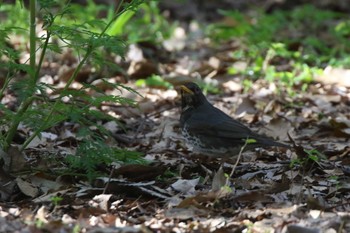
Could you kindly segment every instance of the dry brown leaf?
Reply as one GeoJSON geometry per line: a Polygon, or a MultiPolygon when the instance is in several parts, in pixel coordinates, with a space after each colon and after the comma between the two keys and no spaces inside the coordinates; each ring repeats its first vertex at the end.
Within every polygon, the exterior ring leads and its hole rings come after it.
{"type": "Polygon", "coordinates": [[[293,130],[292,125],[289,121],[284,118],[280,117],[272,119],[271,119],[266,126],[266,127],[261,129],[260,132],[261,133],[265,134],[270,137],[283,141],[288,139],[288,133],[292,133],[293,130]]]}
{"type": "Polygon", "coordinates": [[[3,169],[7,172],[18,172],[26,169],[29,167],[27,158],[26,157],[24,153],[19,151],[19,150],[17,147],[11,146],[6,154],[4,151],[0,150],[0,157],[3,159],[4,163],[3,169]]]}
{"type": "Polygon", "coordinates": [[[111,202],[112,194],[99,194],[101,195],[96,195],[89,203],[90,206],[97,208],[99,208],[107,212],[108,212],[111,205],[111,202]]]}
{"type": "Polygon", "coordinates": [[[38,210],[35,216],[35,218],[39,220],[44,223],[48,223],[49,221],[47,219],[48,215],[48,211],[46,207],[45,206],[41,206],[38,210]]]}
{"type": "Polygon", "coordinates": [[[180,203],[177,207],[180,208],[186,208],[195,207],[201,209],[206,209],[205,207],[200,204],[211,203],[217,199],[217,193],[209,192],[210,193],[202,194],[198,194],[198,195],[186,198],[182,201],[180,203]]]}
{"type": "Polygon", "coordinates": [[[304,226],[296,225],[288,225],[287,228],[287,232],[290,233],[320,233],[319,229],[313,228],[309,228],[304,226]]]}
{"type": "Polygon", "coordinates": [[[235,116],[236,115],[239,117],[241,117],[245,115],[246,114],[255,114],[257,110],[255,107],[255,101],[251,100],[251,98],[247,97],[246,97],[242,99],[235,112],[235,116]]]}
{"type": "Polygon", "coordinates": [[[176,183],[171,184],[171,189],[175,190],[183,195],[187,196],[191,196],[195,194],[196,192],[195,188],[199,181],[199,178],[195,178],[197,179],[188,180],[184,179],[180,179],[175,182],[176,183]]]}
{"type": "Polygon", "coordinates": [[[195,210],[192,208],[183,208],[177,207],[179,208],[172,208],[165,211],[164,215],[168,218],[174,218],[182,220],[190,219],[196,216],[195,210]]]}
{"type": "Polygon", "coordinates": [[[185,29],[181,27],[176,27],[174,31],[172,36],[169,39],[165,40],[162,42],[164,47],[167,51],[176,51],[183,50],[186,45],[185,41],[187,37],[185,29]]]}
{"type": "Polygon", "coordinates": [[[166,169],[166,167],[160,166],[150,166],[138,164],[128,164],[130,165],[125,165],[118,168],[113,173],[117,176],[123,176],[123,177],[128,179],[128,180],[137,182],[140,181],[152,180],[156,178],[158,176],[162,174],[163,174],[166,169]]]}
{"type": "Polygon", "coordinates": [[[151,61],[147,60],[143,60],[139,62],[132,61],[127,72],[130,77],[135,78],[146,78],[154,74],[159,74],[157,64],[156,64],[151,61]]]}
{"type": "Polygon", "coordinates": [[[229,90],[233,92],[240,92],[243,88],[242,84],[238,82],[236,82],[232,80],[229,81],[222,84],[224,88],[229,90]]]}
{"type": "Polygon", "coordinates": [[[224,187],[226,184],[227,177],[226,177],[222,167],[221,165],[219,169],[215,174],[212,182],[212,186],[211,191],[214,192],[220,191],[222,187],[224,187]]]}
{"type": "Polygon", "coordinates": [[[18,186],[22,193],[26,195],[26,196],[33,197],[37,197],[39,194],[39,189],[31,183],[26,181],[21,178],[16,178],[16,182],[18,186]]]}
{"type": "Polygon", "coordinates": [[[267,195],[266,195],[265,191],[261,190],[259,191],[251,191],[240,194],[234,197],[234,200],[238,202],[262,202],[271,201],[271,198],[267,195]]]}
{"type": "Polygon", "coordinates": [[[336,68],[329,66],[327,67],[326,67],[322,75],[319,76],[315,78],[316,81],[321,82],[325,84],[334,84],[340,86],[350,87],[350,69],[336,68]]]}

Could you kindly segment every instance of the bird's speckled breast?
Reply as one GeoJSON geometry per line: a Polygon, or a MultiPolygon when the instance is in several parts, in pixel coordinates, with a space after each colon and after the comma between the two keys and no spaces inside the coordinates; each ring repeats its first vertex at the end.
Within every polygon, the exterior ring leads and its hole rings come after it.
{"type": "Polygon", "coordinates": [[[185,140],[187,145],[193,152],[198,153],[204,154],[206,155],[215,157],[219,155],[221,156],[225,155],[230,156],[234,156],[239,152],[240,148],[236,148],[218,147],[213,147],[215,146],[208,147],[208,145],[204,145],[200,139],[200,138],[194,136],[189,133],[188,129],[185,124],[182,128],[182,134],[185,140]]]}

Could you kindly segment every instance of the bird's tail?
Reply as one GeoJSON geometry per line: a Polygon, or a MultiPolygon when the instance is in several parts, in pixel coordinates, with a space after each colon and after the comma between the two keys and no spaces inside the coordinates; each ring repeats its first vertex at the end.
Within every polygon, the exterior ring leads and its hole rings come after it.
{"type": "Polygon", "coordinates": [[[256,141],[264,147],[265,146],[274,146],[279,147],[290,148],[292,147],[286,144],[275,141],[273,139],[263,136],[259,135],[259,137],[255,138],[256,141]]]}

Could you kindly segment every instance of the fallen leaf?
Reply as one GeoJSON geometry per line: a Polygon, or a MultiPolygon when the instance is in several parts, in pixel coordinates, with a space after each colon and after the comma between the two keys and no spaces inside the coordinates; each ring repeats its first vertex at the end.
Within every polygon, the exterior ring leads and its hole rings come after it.
{"type": "Polygon", "coordinates": [[[19,188],[23,194],[30,197],[34,197],[38,196],[39,192],[39,189],[32,184],[26,181],[21,178],[16,178],[16,182],[19,188]]]}

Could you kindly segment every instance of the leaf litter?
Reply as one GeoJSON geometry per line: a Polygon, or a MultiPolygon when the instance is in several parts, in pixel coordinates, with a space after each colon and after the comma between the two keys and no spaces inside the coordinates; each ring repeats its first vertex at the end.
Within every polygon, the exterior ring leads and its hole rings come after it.
{"type": "MultiPolygon", "coordinates": [[[[160,54],[158,63],[144,56],[145,47],[133,45],[129,47],[127,74],[133,79],[146,77],[155,74],[160,74],[175,87],[184,81],[203,80],[217,84],[221,91],[219,96],[208,94],[209,100],[222,110],[249,125],[255,130],[282,141],[288,141],[288,134],[292,139],[293,149],[260,149],[244,154],[232,177],[228,178],[234,162],[193,155],[184,144],[179,128],[180,100],[176,90],[135,86],[134,79],[125,84],[135,89],[142,95],[110,89],[105,91],[138,100],[138,107],[105,105],[100,109],[122,120],[124,127],[112,121],[104,123],[104,127],[112,132],[115,144],[122,148],[143,152],[149,164],[143,165],[136,164],[128,165],[114,164],[100,170],[109,172],[109,176],[102,176],[88,182],[73,175],[57,175],[54,171],[66,165],[59,160],[65,155],[76,153],[77,126],[67,123],[55,131],[45,132],[31,143],[25,153],[21,153],[14,148],[10,149],[11,156],[1,155],[5,159],[0,171],[1,198],[0,207],[0,232],[70,232],[77,227],[83,232],[237,232],[246,230],[258,232],[346,232],[350,230],[349,153],[350,118],[349,111],[349,85],[345,78],[349,71],[345,69],[325,68],[324,74],[318,78],[308,93],[300,93],[290,97],[284,89],[276,96],[276,89],[283,88],[262,80],[256,81],[248,93],[242,94],[243,86],[240,78],[228,78],[226,74],[228,66],[233,62],[236,69],[244,70],[248,64],[232,60],[230,54],[239,44],[222,45],[219,49],[204,43],[192,44],[191,39],[184,29],[178,28],[174,37],[164,42],[161,50],[172,51],[173,61],[163,60],[160,54]]],[[[64,82],[73,70],[74,58],[72,63],[56,67],[56,74],[52,69],[45,79],[55,82],[53,75],[58,75],[60,82],[64,82]]],[[[79,81],[86,81],[93,70],[87,65],[79,77],[79,81]]],[[[21,135],[29,135],[25,128],[18,128],[21,135]]],[[[123,77],[110,77],[117,83],[123,77]]],[[[77,81],[76,89],[82,85],[77,81]]]]}

